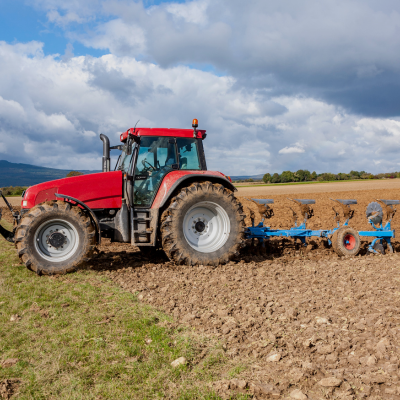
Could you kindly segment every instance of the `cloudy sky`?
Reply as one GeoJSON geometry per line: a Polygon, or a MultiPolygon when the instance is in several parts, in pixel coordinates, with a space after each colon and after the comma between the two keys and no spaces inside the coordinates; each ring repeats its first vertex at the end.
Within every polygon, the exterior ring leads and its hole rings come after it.
{"type": "Polygon", "coordinates": [[[218,0],[167,1],[152,0],[0,0],[0,159],[63,169],[100,169],[102,146],[98,136],[102,131],[117,145],[119,134],[139,121],[139,126],[190,128],[192,118],[199,118],[200,128],[208,130],[205,144],[208,167],[232,175],[245,175],[303,169],[320,172],[347,172],[352,169],[383,172],[400,170],[400,2],[395,0],[218,0]]]}

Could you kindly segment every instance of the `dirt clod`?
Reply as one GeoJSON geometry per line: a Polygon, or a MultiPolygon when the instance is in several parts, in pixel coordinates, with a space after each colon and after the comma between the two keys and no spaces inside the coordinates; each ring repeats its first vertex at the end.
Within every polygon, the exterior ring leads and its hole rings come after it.
{"type": "Polygon", "coordinates": [[[171,362],[171,366],[174,368],[175,368],[181,365],[185,365],[187,362],[186,358],[185,357],[181,357],[171,362]]]}
{"type": "Polygon", "coordinates": [[[299,389],[295,389],[290,393],[290,397],[296,400],[305,400],[307,399],[307,395],[306,395],[299,389]]]}
{"type": "Polygon", "coordinates": [[[334,377],[329,377],[327,378],[322,379],[317,383],[321,386],[326,387],[339,387],[342,382],[342,380],[334,377]]]}
{"type": "Polygon", "coordinates": [[[19,380],[17,379],[5,379],[1,381],[0,382],[0,395],[2,399],[7,400],[11,398],[17,391],[19,384],[19,380]]]}
{"type": "Polygon", "coordinates": [[[8,368],[14,366],[16,363],[17,365],[18,359],[16,358],[11,358],[4,360],[1,364],[1,366],[4,368],[8,368]]]}
{"type": "Polygon", "coordinates": [[[21,320],[22,317],[21,316],[17,314],[13,314],[12,316],[11,314],[10,321],[11,322],[19,322],[17,321],[21,320]]]}

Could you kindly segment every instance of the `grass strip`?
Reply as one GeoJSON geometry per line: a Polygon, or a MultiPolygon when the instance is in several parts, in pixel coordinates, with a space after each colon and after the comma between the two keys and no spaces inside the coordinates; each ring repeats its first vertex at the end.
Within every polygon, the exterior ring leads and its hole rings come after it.
{"type": "Polygon", "coordinates": [[[220,378],[222,371],[236,371],[237,367],[231,364],[221,345],[210,339],[202,338],[173,323],[170,317],[138,301],[135,295],[121,290],[105,277],[92,271],[83,271],[59,277],[37,276],[20,264],[13,245],[0,238],[0,363],[7,359],[19,359],[15,365],[5,368],[0,367],[0,382],[5,379],[15,379],[19,380],[18,399],[149,399],[159,398],[194,399],[219,399],[207,383],[220,378]],[[188,364],[173,368],[169,363],[180,357],[186,357],[188,364]],[[15,315],[16,321],[9,320],[15,315]]]}

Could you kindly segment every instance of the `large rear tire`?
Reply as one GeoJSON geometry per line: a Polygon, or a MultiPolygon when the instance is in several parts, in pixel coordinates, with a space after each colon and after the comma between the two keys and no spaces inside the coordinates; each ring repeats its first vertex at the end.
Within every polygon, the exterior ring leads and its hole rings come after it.
{"type": "Polygon", "coordinates": [[[24,215],[15,233],[15,244],[20,258],[27,267],[39,274],[53,275],[66,273],[74,270],[90,259],[96,243],[95,230],[89,217],[78,207],[62,201],[52,201],[37,205],[24,215]]]}
{"type": "Polygon", "coordinates": [[[179,264],[196,265],[217,265],[225,263],[239,255],[239,251],[244,243],[244,216],[242,206],[230,190],[226,189],[220,184],[214,184],[210,182],[196,182],[182,189],[177,196],[171,199],[168,207],[163,213],[161,219],[161,236],[163,249],[169,258],[179,264]]]}
{"type": "Polygon", "coordinates": [[[331,240],[334,251],[340,256],[353,256],[357,255],[360,249],[361,245],[360,238],[358,232],[354,229],[347,226],[342,226],[334,233],[331,240]]]}

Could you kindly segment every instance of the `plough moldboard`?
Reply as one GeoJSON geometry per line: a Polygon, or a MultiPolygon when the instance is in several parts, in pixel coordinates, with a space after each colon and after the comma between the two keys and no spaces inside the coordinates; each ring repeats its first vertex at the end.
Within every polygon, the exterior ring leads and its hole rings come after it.
{"type": "Polygon", "coordinates": [[[391,239],[395,237],[395,230],[391,228],[391,223],[396,211],[395,205],[400,204],[400,200],[390,200],[378,199],[367,206],[366,215],[368,221],[373,229],[368,231],[358,231],[348,225],[355,212],[350,207],[357,203],[356,199],[330,199],[338,205],[340,209],[334,208],[336,227],[329,229],[312,230],[307,228],[307,222],[314,214],[312,206],[316,201],[311,199],[289,199],[297,207],[297,211],[290,207],[293,213],[293,226],[288,229],[274,229],[265,225],[265,221],[274,215],[272,206],[274,199],[248,199],[257,205],[258,211],[261,217],[261,222],[255,226],[255,213],[251,211],[252,226],[247,228],[245,234],[247,239],[256,239],[265,247],[265,241],[275,237],[284,237],[298,239],[306,246],[308,238],[325,238],[339,256],[354,255],[358,254],[361,246],[361,237],[373,238],[368,247],[368,251],[377,254],[385,254],[385,241],[389,251],[393,252],[391,239]],[[340,223],[342,213],[344,222],[340,223]]]}

